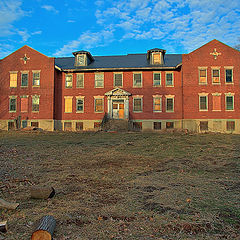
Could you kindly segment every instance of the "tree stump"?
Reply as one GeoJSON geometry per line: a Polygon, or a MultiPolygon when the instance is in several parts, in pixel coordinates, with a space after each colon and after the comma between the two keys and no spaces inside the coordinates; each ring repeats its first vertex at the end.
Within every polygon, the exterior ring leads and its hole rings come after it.
{"type": "Polygon", "coordinates": [[[7,232],[7,221],[4,221],[0,222],[0,232],[5,233],[7,232]]]}
{"type": "Polygon", "coordinates": [[[46,199],[51,198],[55,195],[55,191],[53,187],[46,187],[32,186],[30,190],[31,198],[38,199],[46,199]]]}
{"type": "Polygon", "coordinates": [[[17,208],[19,205],[19,203],[11,203],[6,201],[2,199],[0,199],[0,208],[4,208],[13,210],[17,208]]]}
{"type": "Polygon", "coordinates": [[[31,240],[52,240],[52,236],[56,225],[56,221],[53,216],[44,216],[40,221],[40,223],[36,229],[33,233],[31,237],[31,240]]]}

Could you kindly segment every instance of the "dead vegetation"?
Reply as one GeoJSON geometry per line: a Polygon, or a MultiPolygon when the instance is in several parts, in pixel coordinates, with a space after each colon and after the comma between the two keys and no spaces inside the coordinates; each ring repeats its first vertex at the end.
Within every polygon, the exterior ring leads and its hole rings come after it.
{"type": "Polygon", "coordinates": [[[0,239],[10,240],[15,239],[29,239],[39,218],[46,215],[53,215],[57,222],[54,238],[59,240],[88,239],[218,239],[240,239],[240,179],[240,135],[207,134],[165,133],[108,133],[104,132],[92,133],[74,133],[12,132],[0,132],[0,198],[10,202],[16,202],[20,203],[19,207],[15,210],[0,209],[0,221],[8,220],[8,233],[0,233],[0,239]],[[30,188],[34,186],[52,186],[56,191],[56,195],[52,199],[30,199],[30,188]]]}

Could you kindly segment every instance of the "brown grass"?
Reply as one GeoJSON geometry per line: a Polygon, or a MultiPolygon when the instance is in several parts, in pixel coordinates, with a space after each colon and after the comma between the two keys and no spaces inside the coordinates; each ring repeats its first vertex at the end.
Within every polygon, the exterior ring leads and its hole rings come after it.
{"type": "Polygon", "coordinates": [[[201,135],[174,133],[85,133],[5,132],[0,132],[0,197],[6,200],[20,202],[20,207],[16,210],[6,210],[0,209],[0,220],[9,220],[9,231],[5,234],[0,234],[0,238],[22,240],[29,239],[38,220],[45,215],[53,215],[58,222],[54,234],[55,240],[99,239],[236,239],[240,238],[240,181],[239,177],[240,169],[240,135],[205,134],[201,135]],[[49,185],[55,187],[56,193],[54,198],[47,200],[38,200],[30,199],[29,191],[30,185],[49,185]]]}

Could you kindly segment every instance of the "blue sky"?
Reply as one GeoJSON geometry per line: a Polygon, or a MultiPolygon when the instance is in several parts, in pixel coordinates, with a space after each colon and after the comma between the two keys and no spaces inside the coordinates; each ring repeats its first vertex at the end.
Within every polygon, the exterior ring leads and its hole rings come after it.
{"type": "Polygon", "coordinates": [[[197,48],[213,39],[217,39],[233,47],[240,43],[240,0],[121,0],[117,1],[111,0],[18,0],[0,0],[0,59],[24,45],[28,45],[48,56],[60,57],[63,56],[72,56],[72,52],[78,50],[88,50],[94,55],[115,55],[133,53],[143,53],[152,48],[156,47],[166,49],[168,53],[187,53],[197,48]]]}

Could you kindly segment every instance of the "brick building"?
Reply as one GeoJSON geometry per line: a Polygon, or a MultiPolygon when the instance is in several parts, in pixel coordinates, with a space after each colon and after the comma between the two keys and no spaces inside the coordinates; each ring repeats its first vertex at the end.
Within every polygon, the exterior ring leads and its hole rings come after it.
{"type": "Polygon", "coordinates": [[[240,132],[240,122],[239,118],[240,104],[239,97],[240,81],[240,52],[216,40],[214,40],[188,54],[168,54],[162,49],[152,49],[143,54],[131,54],[119,56],[93,56],[87,51],[78,51],[73,53],[73,57],[57,58],[49,58],[27,46],[21,48],[0,61],[0,128],[5,130],[17,127],[34,126],[49,130],[91,130],[98,127],[106,113],[109,118],[131,120],[135,127],[146,129],[185,128],[195,131],[201,131],[240,132]]]}

